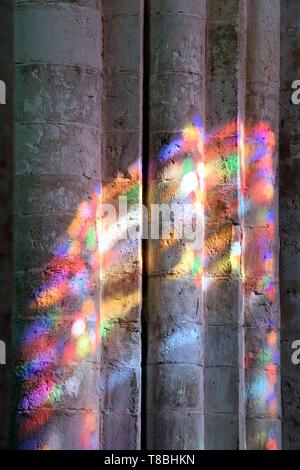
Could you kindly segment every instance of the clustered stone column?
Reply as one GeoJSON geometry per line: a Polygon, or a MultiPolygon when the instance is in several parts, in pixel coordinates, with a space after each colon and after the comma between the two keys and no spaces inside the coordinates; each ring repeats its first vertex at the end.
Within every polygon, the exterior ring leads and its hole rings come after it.
{"type": "MultiPolygon", "coordinates": [[[[277,186],[280,0],[78,0],[74,1],[16,0],[15,89],[15,268],[13,328],[14,382],[12,441],[15,447],[30,449],[178,449],[274,449],[280,447],[280,373],[279,364],[280,314],[278,294],[278,241],[277,186]],[[187,218],[174,212],[188,203],[192,214],[196,214],[197,243],[176,233],[175,220],[186,230],[187,218]],[[111,221],[100,202],[115,208],[116,220],[111,221]],[[143,217],[142,200],[148,202],[149,226],[143,217]],[[142,233],[149,237],[142,250],[142,233]],[[160,227],[159,239],[154,229],[160,227]]],[[[294,200],[287,190],[284,202],[290,209],[288,224],[294,213],[294,200]]],[[[294,279],[287,270],[285,288],[297,293],[294,279]]],[[[286,108],[289,135],[297,135],[286,108]]],[[[290,255],[288,238],[285,248],[290,255]]],[[[287,373],[287,383],[294,378],[287,373]]]]}

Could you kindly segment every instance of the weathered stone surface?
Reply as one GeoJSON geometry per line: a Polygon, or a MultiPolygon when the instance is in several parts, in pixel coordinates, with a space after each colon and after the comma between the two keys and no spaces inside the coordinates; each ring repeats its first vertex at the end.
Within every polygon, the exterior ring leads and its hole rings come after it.
{"type": "Polygon", "coordinates": [[[153,22],[153,27],[151,27],[152,23],[150,19],[150,40],[151,44],[150,69],[150,73],[160,72],[161,70],[168,71],[186,71],[203,76],[203,69],[202,65],[205,51],[203,47],[204,41],[205,29],[203,21],[196,16],[193,17],[182,15],[178,18],[178,15],[174,14],[170,15],[159,15],[153,22]],[[195,31],[198,27],[199,33],[195,36],[195,31]]]}
{"type": "Polygon", "coordinates": [[[167,277],[158,276],[160,277],[149,277],[148,284],[149,300],[146,314],[148,322],[181,322],[188,321],[201,322],[203,315],[201,301],[201,294],[194,278],[188,277],[183,277],[179,280],[171,276],[167,277]],[[176,297],[176,304],[172,301],[176,297]]]}
{"type": "Polygon", "coordinates": [[[280,103],[280,177],[279,181],[280,191],[280,279],[282,319],[281,324],[281,355],[282,365],[281,369],[282,389],[282,445],[284,449],[292,450],[299,448],[300,436],[299,390],[300,386],[299,365],[292,364],[292,343],[300,338],[299,303],[300,284],[299,279],[299,222],[300,218],[299,165],[299,124],[300,110],[299,105],[292,104],[291,97],[293,91],[291,87],[292,82],[299,78],[300,66],[296,51],[299,43],[299,33],[300,15],[298,2],[294,0],[281,2],[281,24],[280,103]]]}
{"type": "Polygon", "coordinates": [[[224,413],[224,414],[219,413],[217,414],[209,414],[205,416],[205,450],[237,450],[240,448],[239,441],[238,425],[239,417],[238,415],[236,416],[229,414],[224,413]],[[217,429],[220,432],[216,432],[217,429]]]}
{"type": "Polygon", "coordinates": [[[103,415],[103,450],[137,450],[140,446],[140,433],[139,416],[131,414],[116,414],[111,413],[103,415]]]}
{"type": "Polygon", "coordinates": [[[54,2],[37,4],[31,3],[18,5],[16,12],[16,43],[18,44],[15,57],[17,63],[24,63],[30,61],[44,61],[55,62],[89,66],[96,68],[100,67],[101,50],[100,45],[100,17],[97,11],[87,8],[82,8],[79,6],[54,2]],[[53,34],[53,25],[56,24],[55,34],[53,34]],[[63,43],[64,47],[60,47],[63,43]]]}
{"type": "Polygon", "coordinates": [[[246,448],[250,450],[266,450],[274,448],[280,449],[281,433],[281,421],[276,419],[249,418],[246,423],[248,431],[247,435],[246,448]]]}
{"type": "Polygon", "coordinates": [[[165,363],[148,367],[149,371],[147,377],[150,392],[147,398],[147,410],[155,413],[160,410],[177,412],[179,410],[203,412],[202,379],[203,381],[203,368],[195,365],[187,364],[171,364],[165,363]],[[155,403],[155,409],[153,407],[155,403]]]}
{"type": "Polygon", "coordinates": [[[238,369],[231,367],[206,367],[204,372],[205,380],[205,390],[204,403],[206,413],[238,413],[238,405],[239,399],[236,387],[238,380],[238,369]]]}
{"type": "Polygon", "coordinates": [[[185,124],[189,122],[196,116],[200,114],[203,107],[201,97],[198,92],[202,87],[202,78],[197,75],[193,75],[188,73],[170,73],[162,72],[158,74],[151,75],[150,80],[150,86],[153,91],[151,95],[150,122],[150,131],[180,131],[185,124]],[[168,103],[168,106],[162,107],[163,102],[168,103]]]}
{"type": "Polygon", "coordinates": [[[201,326],[195,322],[191,323],[184,323],[181,321],[177,323],[161,323],[151,324],[151,329],[149,329],[148,340],[148,347],[147,351],[149,364],[171,363],[178,364],[184,363],[202,365],[203,363],[203,353],[202,349],[203,345],[202,330],[201,326]]]}
{"type": "Polygon", "coordinates": [[[205,343],[210,346],[206,351],[205,358],[205,362],[208,367],[215,366],[237,366],[239,357],[237,337],[238,335],[238,330],[237,326],[227,325],[216,326],[214,325],[207,325],[205,328],[205,343]]]}
{"type": "Polygon", "coordinates": [[[104,409],[106,413],[112,412],[113,413],[131,413],[129,414],[139,413],[141,404],[140,405],[141,389],[141,370],[138,368],[129,368],[122,366],[120,367],[115,367],[105,371],[105,388],[104,409]]]}
{"type": "Polygon", "coordinates": [[[151,419],[147,419],[148,450],[164,449],[173,450],[200,450],[204,448],[203,435],[203,415],[199,413],[178,412],[174,413],[160,411],[162,412],[151,414],[151,419]]]}
{"type": "Polygon", "coordinates": [[[109,17],[103,20],[103,28],[104,42],[103,46],[105,51],[105,61],[104,65],[105,71],[139,71],[141,67],[140,58],[140,53],[142,37],[140,29],[141,21],[139,16],[133,16],[125,14],[123,15],[109,17]],[[124,41],[126,37],[126,53],[124,53],[124,41]]]}
{"type": "MultiPolygon", "coordinates": [[[[99,427],[99,419],[96,412],[90,410],[84,411],[62,411],[40,410],[39,414],[35,412],[18,413],[16,416],[17,427],[21,430],[23,439],[21,449],[26,450],[32,449],[43,450],[94,450],[98,448],[97,431],[99,427]],[[80,430],[74,434],[74,429],[80,430]],[[85,429],[85,432],[79,431],[85,429]]],[[[13,442],[13,447],[18,447],[17,442],[13,442]]]]}
{"type": "Polygon", "coordinates": [[[95,273],[97,263],[91,252],[97,249],[95,230],[87,243],[90,228],[95,229],[96,219],[95,209],[89,204],[100,179],[100,77],[101,53],[100,15],[95,2],[85,1],[75,5],[70,2],[19,2],[16,7],[16,79],[15,120],[18,125],[15,143],[16,168],[15,189],[15,236],[14,240],[16,281],[14,285],[15,302],[13,336],[15,390],[20,392],[13,396],[15,415],[12,431],[16,447],[32,449],[99,449],[99,396],[100,392],[98,331],[99,279],[95,273]]]}
{"type": "Polygon", "coordinates": [[[63,175],[69,174],[86,177],[86,181],[93,178],[99,178],[100,140],[100,134],[99,130],[93,127],[82,127],[78,133],[78,127],[71,124],[38,123],[30,124],[25,124],[15,125],[15,140],[17,144],[15,151],[15,171],[17,175],[32,174],[34,172],[38,174],[51,174],[55,166],[55,174],[59,177],[63,175]]]}
{"type": "Polygon", "coordinates": [[[205,321],[207,325],[224,325],[241,323],[242,319],[241,317],[242,305],[242,294],[240,282],[238,279],[215,279],[209,278],[205,280],[206,285],[204,297],[205,307],[205,321]]]}
{"type": "Polygon", "coordinates": [[[39,64],[26,64],[24,65],[17,65],[15,82],[16,90],[16,122],[32,124],[34,122],[46,121],[59,124],[64,123],[82,124],[94,126],[99,128],[100,124],[99,93],[99,88],[100,84],[99,75],[96,70],[73,65],[39,64]],[[85,89],[85,93],[81,92],[85,89]]]}
{"type": "MultiPolygon", "coordinates": [[[[203,374],[199,364],[203,364],[203,340],[200,323],[203,312],[202,304],[201,271],[203,228],[198,226],[200,243],[185,239],[184,232],[179,234],[179,238],[164,234],[159,239],[152,237],[147,243],[146,267],[148,276],[147,309],[147,329],[148,345],[147,358],[148,408],[146,437],[148,449],[203,449],[203,374]],[[186,413],[186,409],[193,409],[193,414],[186,413]]],[[[197,116],[203,117],[205,100],[203,91],[205,70],[205,23],[201,18],[205,13],[205,2],[183,1],[162,2],[154,1],[149,2],[150,43],[149,48],[149,159],[148,170],[151,183],[148,188],[147,204],[194,204],[193,196],[182,187],[184,162],[196,163],[196,152],[181,156],[177,162],[177,155],[164,165],[157,164],[159,153],[164,145],[169,144],[176,134],[180,136],[183,128],[197,116]]],[[[159,221],[159,213],[150,214],[152,224],[159,221]]],[[[163,212],[162,220],[165,225],[171,216],[163,212]]]]}
{"type": "Polygon", "coordinates": [[[139,324],[129,323],[116,323],[105,339],[103,341],[103,349],[107,363],[112,365],[116,364],[130,367],[138,366],[140,362],[140,357],[138,354],[140,343],[140,328],[139,324]]]}

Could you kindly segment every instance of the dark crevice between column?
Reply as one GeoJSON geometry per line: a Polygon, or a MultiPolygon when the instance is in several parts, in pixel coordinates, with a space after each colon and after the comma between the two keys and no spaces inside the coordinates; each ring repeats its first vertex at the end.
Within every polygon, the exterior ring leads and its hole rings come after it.
{"type": "MultiPolygon", "coordinates": [[[[149,56],[150,50],[150,0],[144,0],[144,17],[143,40],[143,84],[142,107],[143,111],[142,124],[142,131],[143,135],[142,140],[142,202],[147,208],[148,188],[149,164],[149,94],[150,96],[149,66],[150,60],[149,56]]],[[[147,253],[148,246],[147,239],[142,239],[142,258],[143,262],[142,273],[142,342],[142,375],[141,398],[141,450],[147,450],[147,414],[146,410],[147,404],[147,375],[146,371],[147,357],[147,296],[148,286],[147,253]]]]}
{"type": "Polygon", "coordinates": [[[12,289],[13,267],[13,210],[14,174],[14,126],[13,109],[14,97],[13,93],[14,85],[13,57],[14,53],[14,7],[13,2],[1,2],[0,9],[0,79],[5,85],[5,104],[3,104],[1,95],[0,114],[0,211],[1,215],[0,222],[0,237],[1,241],[0,254],[0,338],[5,344],[5,364],[1,363],[0,378],[0,449],[7,449],[9,445],[9,435],[10,419],[14,414],[10,412],[12,391],[11,380],[12,361],[11,344],[12,289]]]}

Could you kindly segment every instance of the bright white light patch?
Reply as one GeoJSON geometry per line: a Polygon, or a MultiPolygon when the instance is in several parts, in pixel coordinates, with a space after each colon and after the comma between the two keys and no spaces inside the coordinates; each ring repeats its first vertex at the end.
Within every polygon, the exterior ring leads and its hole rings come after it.
{"type": "Polygon", "coordinates": [[[180,189],[180,194],[183,196],[187,196],[192,193],[192,192],[197,190],[198,184],[198,180],[195,172],[194,171],[187,173],[182,179],[180,189]]]}
{"type": "Polygon", "coordinates": [[[241,246],[239,242],[234,242],[231,248],[231,255],[236,256],[240,256],[241,254],[241,246]]]}
{"type": "Polygon", "coordinates": [[[76,320],[72,327],[72,335],[76,337],[78,337],[82,335],[84,333],[85,329],[85,321],[81,318],[80,318],[76,320]]]}

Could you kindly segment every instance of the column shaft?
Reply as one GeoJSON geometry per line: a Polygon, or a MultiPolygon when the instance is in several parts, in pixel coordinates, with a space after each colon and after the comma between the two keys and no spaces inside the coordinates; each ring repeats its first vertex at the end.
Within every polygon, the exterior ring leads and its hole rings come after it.
{"type": "Polygon", "coordinates": [[[205,333],[205,449],[238,449],[243,439],[243,418],[239,401],[243,398],[241,375],[242,355],[242,292],[241,249],[242,235],[239,202],[239,184],[238,119],[240,112],[239,108],[242,101],[244,59],[243,55],[244,27],[241,2],[234,0],[223,2],[216,0],[207,0],[207,46],[208,52],[206,90],[206,132],[207,136],[205,151],[205,253],[204,257],[205,333]]]}
{"type": "Polygon", "coordinates": [[[116,210],[116,220],[111,223],[106,223],[106,215],[102,213],[101,258],[102,283],[101,294],[101,330],[103,345],[101,378],[104,395],[102,406],[102,448],[119,450],[140,449],[141,407],[141,313],[142,291],[141,215],[142,193],[142,153],[143,61],[142,55],[143,37],[143,0],[118,1],[104,0],[103,5],[103,92],[102,167],[103,203],[112,205],[116,210]],[[127,213],[123,214],[119,204],[121,200],[127,205],[127,213]]]}
{"type": "Polygon", "coordinates": [[[96,214],[98,206],[100,173],[100,68],[101,62],[100,33],[100,16],[94,0],[50,2],[42,1],[16,1],[15,86],[16,91],[15,110],[15,213],[14,266],[15,272],[13,334],[13,346],[15,357],[14,395],[15,405],[12,433],[13,445],[25,449],[93,449],[99,447],[99,382],[99,270],[96,228],[96,214]]]}
{"type": "Polygon", "coordinates": [[[244,215],[243,254],[245,315],[245,375],[246,397],[246,449],[276,449],[281,447],[281,422],[279,350],[280,340],[280,320],[278,270],[279,249],[278,232],[278,198],[277,187],[278,155],[279,93],[280,16],[280,0],[267,0],[263,2],[256,0],[247,1],[247,65],[246,88],[243,176],[244,215]]]}
{"type": "Polygon", "coordinates": [[[147,256],[148,283],[147,302],[147,332],[148,336],[147,363],[147,449],[203,449],[203,377],[202,268],[203,228],[201,192],[201,180],[203,176],[202,156],[203,130],[201,123],[204,113],[205,29],[205,1],[168,0],[164,1],[153,0],[149,2],[149,94],[149,101],[144,105],[149,107],[149,146],[148,207],[151,213],[151,226],[159,226],[167,230],[156,239],[150,233],[147,256]],[[186,221],[177,211],[187,205],[187,214],[196,216],[196,235],[199,239],[192,242],[192,237],[185,236],[186,221]],[[169,228],[170,215],[168,211],[173,204],[173,218],[169,228]],[[183,233],[179,229],[179,221],[183,221],[183,233]],[[166,203],[165,211],[157,207],[166,203]]]}
{"type": "Polygon", "coordinates": [[[282,392],[282,444],[284,449],[299,449],[300,443],[300,414],[299,410],[300,398],[300,384],[299,365],[291,357],[296,353],[295,346],[299,349],[299,343],[293,343],[300,340],[300,320],[299,315],[300,287],[299,281],[300,277],[299,241],[300,219],[299,148],[300,142],[300,104],[294,104],[291,97],[295,90],[291,87],[292,83],[300,78],[300,67],[296,53],[300,39],[300,14],[299,3],[295,0],[282,0],[281,23],[281,38],[280,119],[280,280],[282,320],[281,324],[282,392]]]}

